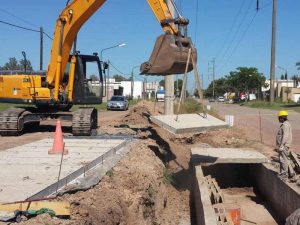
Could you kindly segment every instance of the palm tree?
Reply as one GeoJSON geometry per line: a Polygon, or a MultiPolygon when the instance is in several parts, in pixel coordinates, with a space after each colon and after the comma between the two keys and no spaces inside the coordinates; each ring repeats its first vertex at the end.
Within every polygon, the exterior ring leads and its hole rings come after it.
{"type": "Polygon", "coordinates": [[[300,61],[296,63],[297,70],[300,70],[300,61]]]}

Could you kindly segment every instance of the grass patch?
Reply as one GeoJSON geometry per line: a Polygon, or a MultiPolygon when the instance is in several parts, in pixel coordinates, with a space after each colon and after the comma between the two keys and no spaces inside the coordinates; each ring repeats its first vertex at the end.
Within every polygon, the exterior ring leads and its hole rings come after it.
{"type": "Polygon", "coordinates": [[[0,103],[0,112],[1,112],[9,108],[16,107],[24,107],[33,106],[31,105],[18,104],[8,103],[0,103]]]}
{"type": "Polygon", "coordinates": [[[287,103],[275,102],[274,104],[270,104],[270,102],[260,101],[250,101],[252,102],[248,102],[244,103],[244,106],[247,106],[253,108],[259,108],[268,109],[277,110],[288,109],[293,110],[297,112],[300,112],[300,104],[294,103],[287,103]]]}
{"type": "Polygon", "coordinates": [[[167,168],[164,168],[163,172],[163,176],[164,182],[165,184],[169,185],[173,184],[174,181],[172,172],[167,168]]]}
{"type": "Polygon", "coordinates": [[[114,169],[113,168],[111,169],[110,170],[106,172],[106,175],[111,178],[113,177],[114,173],[114,169]]]}
{"type": "MultiPolygon", "coordinates": [[[[197,101],[198,100],[192,99],[186,99],[185,103],[182,105],[178,113],[178,103],[175,103],[174,106],[174,114],[187,114],[199,113],[203,113],[203,109],[202,104],[197,101]]],[[[207,114],[211,114],[210,115],[219,119],[223,120],[223,118],[218,115],[213,109],[209,110],[209,111],[205,109],[207,114]]],[[[206,105],[205,106],[206,108],[206,105]]]]}
{"type": "Polygon", "coordinates": [[[142,197],[142,203],[144,206],[143,215],[145,219],[149,217],[152,217],[154,214],[155,199],[157,194],[157,190],[155,190],[152,186],[148,186],[150,187],[146,189],[142,197]]]}
{"type": "Polygon", "coordinates": [[[177,114],[186,114],[199,113],[203,112],[202,107],[203,106],[194,99],[186,99],[184,103],[181,106],[179,112],[178,111],[178,104],[180,103],[175,103],[174,106],[174,113],[177,114]]]}

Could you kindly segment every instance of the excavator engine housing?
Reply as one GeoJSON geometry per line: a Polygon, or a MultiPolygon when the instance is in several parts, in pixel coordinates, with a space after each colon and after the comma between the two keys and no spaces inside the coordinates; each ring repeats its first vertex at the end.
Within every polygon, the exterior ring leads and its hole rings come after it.
{"type": "MultiPolygon", "coordinates": [[[[140,66],[140,73],[144,75],[162,75],[181,74],[185,73],[188,57],[188,53],[190,48],[193,50],[191,55],[196,63],[197,59],[197,50],[193,46],[191,39],[188,37],[182,37],[177,35],[169,34],[163,34],[157,38],[155,45],[149,60],[140,66]]],[[[193,68],[192,60],[190,60],[188,66],[187,73],[194,69],[193,68]]]]}

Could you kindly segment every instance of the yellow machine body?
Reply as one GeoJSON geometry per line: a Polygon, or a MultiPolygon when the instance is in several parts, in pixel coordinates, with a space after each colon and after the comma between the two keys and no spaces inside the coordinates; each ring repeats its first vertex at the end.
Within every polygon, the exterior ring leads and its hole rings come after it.
{"type": "Polygon", "coordinates": [[[33,102],[33,100],[40,100],[51,99],[50,92],[49,88],[42,87],[42,83],[41,79],[42,77],[38,75],[0,75],[0,96],[4,101],[11,102],[15,102],[19,100],[21,102],[33,102]]]}

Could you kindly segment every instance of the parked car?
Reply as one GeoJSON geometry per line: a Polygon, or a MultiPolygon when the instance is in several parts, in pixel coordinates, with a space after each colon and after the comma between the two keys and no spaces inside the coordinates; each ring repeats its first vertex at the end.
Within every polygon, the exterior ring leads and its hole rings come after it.
{"type": "Polygon", "coordinates": [[[224,102],[225,100],[223,96],[219,96],[221,97],[218,97],[218,102],[224,102]]]}
{"type": "Polygon", "coordinates": [[[128,110],[129,104],[127,98],[124,96],[112,96],[110,100],[109,102],[108,100],[107,106],[107,110],[114,110],[112,109],[119,110],[128,110]]]}
{"type": "Polygon", "coordinates": [[[245,102],[244,98],[243,101],[241,98],[237,97],[233,99],[233,103],[240,103],[245,102]]]}

